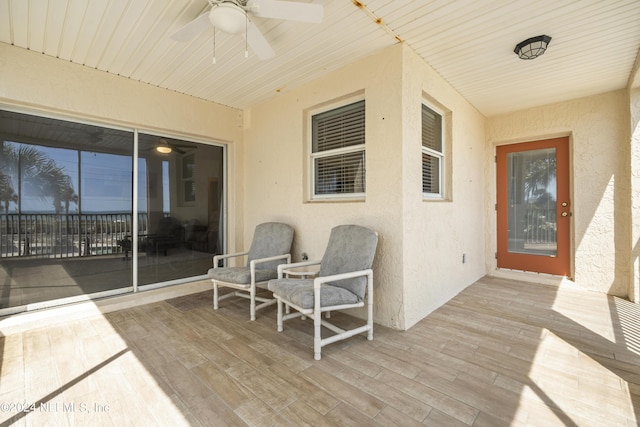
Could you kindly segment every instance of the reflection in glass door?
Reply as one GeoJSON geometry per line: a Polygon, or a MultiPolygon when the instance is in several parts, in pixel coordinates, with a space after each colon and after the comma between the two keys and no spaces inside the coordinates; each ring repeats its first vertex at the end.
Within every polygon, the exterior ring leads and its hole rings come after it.
{"type": "Polygon", "coordinates": [[[223,147],[147,134],[139,134],[137,156],[134,151],[134,130],[113,128],[0,110],[0,315],[133,291],[134,284],[156,286],[189,281],[205,275],[212,262],[212,256],[224,250],[223,203],[224,188],[223,147]],[[134,212],[133,193],[134,181],[138,181],[136,208],[134,212]],[[137,157],[137,176],[134,180],[134,161],[137,157]]]}
{"type": "Polygon", "coordinates": [[[212,256],[221,252],[223,245],[222,221],[223,203],[223,147],[210,145],[156,135],[140,133],[138,138],[139,148],[138,189],[138,211],[144,220],[138,224],[137,248],[138,272],[138,286],[142,286],[181,280],[205,275],[212,266],[212,256]],[[217,197],[211,199],[212,190],[217,197]],[[215,189],[210,188],[214,182],[215,189]]]}
{"type": "Polygon", "coordinates": [[[110,128],[0,110],[0,238],[0,310],[55,305],[50,301],[65,303],[86,299],[88,294],[97,297],[132,291],[133,269],[127,258],[127,240],[131,234],[133,180],[132,176],[133,136],[131,131],[110,128]]]}
{"type": "Polygon", "coordinates": [[[507,159],[509,183],[508,192],[508,220],[509,224],[508,251],[514,253],[523,253],[556,256],[557,252],[556,201],[556,158],[555,147],[545,149],[508,153],[507,159]]]}

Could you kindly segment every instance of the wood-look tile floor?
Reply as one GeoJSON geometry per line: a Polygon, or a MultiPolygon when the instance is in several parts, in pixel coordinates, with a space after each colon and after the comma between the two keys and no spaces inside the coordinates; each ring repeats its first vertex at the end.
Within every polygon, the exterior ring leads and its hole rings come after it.
{"type": "MultiPolygon", "coordinates": [[[[324,347],[322,361],[312,360],[311,322],[297,319],[286,322],[283,334],[275,331],[275,306],[258,312],[258,320],[249,323],[247,300],[224,300],[216,313],[202,295],[128,309],[97,317],[1,338],[0,421],[3,425],[82,425],[145,426],[149,425],[354,426],[386,425],[475,426],[530,425],[633,426],[640,418],[640,307],[625,300],[588,292],[484,277],[405,333],[376,326],[373,342],[359,336],[324,347]],[[24,412],[15,412],[26,402],[32,405],[24,412]]],[[[333,320],[348,324],[358,320],[335,312],[333,320]]]]}
{"type": "MultiPolygon", "coordinates": [[[[0,258],[0,308],[6,308],[32,304],[51,300],[132,287],[132,260],[130,256],[126,261],[122,254],[114,255],[50,259],[32,257],[0,258]]],[[[212,265],[213,254],[180,248],[173,248],[168,251],[168,255],[141,253],[138,259],[138,285],[144,285],[196,276],[204,275],[212,265]]]]}

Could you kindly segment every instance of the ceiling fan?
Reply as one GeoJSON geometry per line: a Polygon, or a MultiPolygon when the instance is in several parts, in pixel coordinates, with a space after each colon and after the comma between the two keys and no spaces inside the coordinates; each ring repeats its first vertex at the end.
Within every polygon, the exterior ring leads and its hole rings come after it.
{"type": "Polygon", "coordinates": [[[261,60],[269,59],[275,55],[274,50],[264,36],[249,17],[271,18],[313,23],[320,23],[323,18],[323,5],[280,0],[208,0],[211,9],[187,24],[170,37],[179,42],[189,41],[201,32],[212,26],[228,34],[241,34],[245,36],[248,44],[261,60]]]}
{"type": "Polygon", "coordinates": [[[184,154],[187,152],[182,148],[189,149],[193,149],[198,148],[192,145],[187,145],[170,142],[163,138],[160,138],[154,148],[158,152],[162,154],[168,154],[174,151],[180,154],[184,154]]]}

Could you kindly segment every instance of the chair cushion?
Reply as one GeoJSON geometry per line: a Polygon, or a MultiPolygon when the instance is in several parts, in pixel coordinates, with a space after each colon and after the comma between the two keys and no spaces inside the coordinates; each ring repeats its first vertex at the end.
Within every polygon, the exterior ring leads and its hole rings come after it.
{"type": "MultiPolygon", "coordinates": [[[[211,279],[223,282],[225,282],[250,285],[251,281],[250,267],[227,267],[223,268],[212,268],[208,270],[208,275],[211,279]]],[[[255,282],[263,282],[272,279],[277,278],[277,271],[273,270],[264,270],[256,269],[255,274],[255,282]]]]}
{"type": "MultiPolygon", "coordinates": [[[[358,225],[343,225],[332,228],[328,244],[321,262],[319,276],[326,276],[369,269],[372,265],[377,245],[378,238],[376,233],[372,230],[358,225]]],[[[360,300],[364,299],[366,288],[366,277],[358,277],[330,283],[334,285],[344,288],[357,295],[360,300]]]]}
{"type": "MultiPolygon", "coordinates": [[[[269,281],[268,289],[281,298],[304,309],[314,309],[314,300],[313,279],[278,279],[269,281]]],[[[322,283],[320,291],[320,303],[321,307],[333,306],[347,304],[355,304],[361,301],[355,294],[346,289],[322,283]]]]}
{"type": "MultiPolygon", "coordinates": [[[[290,253],[294,232],[292,227],[288,224],[273,222],[258,224],[255,230],[251,246],[248,252],[247,261],[247,266],[252,260],[286,254],[290,253]]],[[[278,265],[287,262],[284,259],[256,264],[256,269],[277,270],[278,265]]]]}

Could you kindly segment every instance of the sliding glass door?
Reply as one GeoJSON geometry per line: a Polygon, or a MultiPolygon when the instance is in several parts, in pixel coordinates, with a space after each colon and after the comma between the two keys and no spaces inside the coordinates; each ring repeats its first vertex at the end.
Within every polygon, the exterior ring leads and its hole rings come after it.
{"type": "Polygon", "coordinates": [[[212,254],[221,253],[223,245],[222,235],[223,155],[222,147],[202,144],[141,133],[138,138],[139,148],[138,211],[146,213],[138,223],[138,286],[181,279],[205,274],[212,265],[212,254]]]}
{"type": "Polygon", "coordinates": [[[210,266],[213,254],[220,252],[224,241],[222,222],[224,184],[223,147],[143,133],[138,133],[138,152],[134,153],[135,130],[111,128],[0,110],[0,314],[82,299],[133,291],[135,285],[170,284],[203,275],[210,266]],[[134,184],[137,180],[137,197],[134,204],[134,184]]]}

